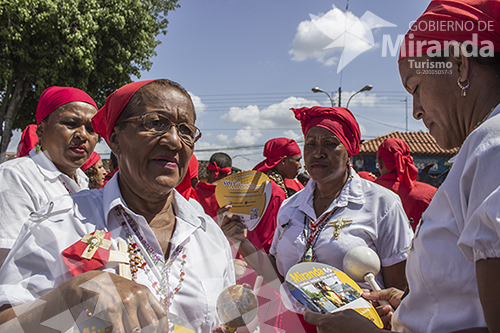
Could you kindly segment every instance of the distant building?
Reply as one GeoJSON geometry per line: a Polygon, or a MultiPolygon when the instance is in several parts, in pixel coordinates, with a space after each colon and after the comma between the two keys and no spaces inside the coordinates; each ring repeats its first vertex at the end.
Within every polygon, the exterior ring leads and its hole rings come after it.
{"type": "Polygon", "coordinates": [[[379,176],[378,166],[376,157],[378,148],[383,141],[388,138],[398,138],[404,140],[409,146],[411,155],[420,174],[427,165],[434,164],[428,171],[432,175],[439,175],[447,171],[451,165],[447,161],[458,153],[458,148],[447,150],[440,148],[433,137],[427,132],[401,132],[395,131],[390,133],[362,142],[360,149],[360,154],[353,156],[353,166],[358,171],[369,171],[379,176]]]}

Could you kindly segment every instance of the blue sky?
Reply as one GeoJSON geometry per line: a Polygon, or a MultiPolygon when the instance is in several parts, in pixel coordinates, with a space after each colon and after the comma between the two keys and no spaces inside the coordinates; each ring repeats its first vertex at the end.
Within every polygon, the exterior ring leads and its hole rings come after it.
{"type": "MultiPolygon", "coordinates": [[[[289,137],[301,142],[302,136],[299,125],[289,108],[315,105],[330,106],[327,94],[311,92],[311,88],[318,86],[332,94],[337,104],[337,90],[342,85],[342,107],[352,94],[368,84],[374,85],[372,91],[356,95],[348,107],[355,115],[360,125],[363,139],[369,139],[395,130],[406,131],[405,98],[408,102],[408,131],[426,130],[422,123],[411,118],[412,98],[402,87],[397,70],[397,58],[389,55],[383,58],[383,35],[389,35],[393,44],[399,35],[404,35],[412,22],[425,10],[429,1],[415,0],[349,0],[349,17],[353,23],[368,11],[397,27],[381,27],[343,35],[353,50],[365,43],[361,40],[372,32],[374,45],[345,65],[341,73],[336,73],[343,48],[323,49],[333,41],[319,29],[317,23],[341,33],[345,30],[345,24],[339,24],[346,7],[346,0],[287,0],[251,0],[180,0],[181,7],[169,14],[168,34],[160,37],[162,43],[157,49],[157,56],[152,59],[154,65],[150,71],[142,73],[141,79],[168,78],[180,83],[192,94],[198,113],[197,125],[204,134],[194,150],[198,159],[208,159],[215,151],[224,151],[233,157],[233,165],[248,170],[263,159],[262,153],[264,142],[275,137],[289,137]],[[318,17],[314,23],[310,14],[318,17]]],[[[110,153],[105,144],[99,144],[96,150],[106,158],[110,153]]],[[[15,151],[18,139],[16,134],[7,151],[15,151]]]]}

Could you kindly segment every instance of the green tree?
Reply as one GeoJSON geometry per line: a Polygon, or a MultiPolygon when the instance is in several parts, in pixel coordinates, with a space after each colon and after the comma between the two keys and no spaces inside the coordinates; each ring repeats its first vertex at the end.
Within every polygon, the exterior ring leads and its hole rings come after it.
{"type": "Polygon", "coordinates": [[[152,64],[150,60],[156,54],[155,49],[160,43],[157,37],[160,33],[166,34],[168,22],[167,17],[168,12],[178,7],[177,0],[0,0],[0,163],[5,157],[5,152],[11,137],[13,129],[22,128],[35,121],[36,102],[45,88],[54,85],[76,87],[88,92],[100,106],[112,91],[131,81],[132,76],[140,77],[140,71],[149,70],[152,64]]]}

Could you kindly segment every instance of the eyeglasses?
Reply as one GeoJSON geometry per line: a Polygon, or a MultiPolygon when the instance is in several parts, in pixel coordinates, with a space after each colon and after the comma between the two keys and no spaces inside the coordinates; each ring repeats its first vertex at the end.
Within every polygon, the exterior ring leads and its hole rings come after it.
{"type": "Polygon", "coordinates": [[[127,118],[121,121],[124,122],[142,121],[144,126],[148,131],[158,135],[163,134],[169,131],[173,125],[177,131],[177,132],[180,137],[186,144],[193,145],[202,135],[200,130],[196,126],[186,123],[176,123],[171,120],[171,118],[162,112],[157,111],[153,111],[142,115],[127,118]]]}

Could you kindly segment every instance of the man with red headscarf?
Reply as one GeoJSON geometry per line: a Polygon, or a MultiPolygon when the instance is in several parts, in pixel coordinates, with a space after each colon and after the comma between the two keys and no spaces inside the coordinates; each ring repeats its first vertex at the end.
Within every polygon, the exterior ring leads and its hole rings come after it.
{"type": "Polygon", "coordinates": [[[220,180],[231,174],[232,161],[230,156],[222,152],[218,152],[213,154],[210,158],[207,170],[208,177],[207,182],[200,182],[196,188],[196,192],[200,203],[203,207],[206,213],[212,217],[217,222],[217,211],[220,207],[216,199],[215,192],[216,186],[220,180]]]}
{"type": "Polygon", "coordinates": [[[402,201],[406,213],[414,230],[419,221],[422,214],[429,204],[437,188],[425,183],[417,181],[418,170],[414,164],[412,157],[410,155],[409,146],[404,140],[396,138],[387,138],[379,147],[377,154],[377,159],[381,176],[374,182],[389,189],[398,194],[402,201]]]}

